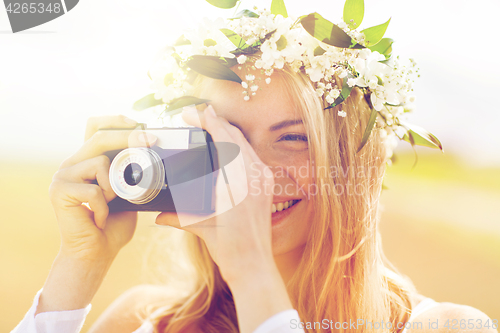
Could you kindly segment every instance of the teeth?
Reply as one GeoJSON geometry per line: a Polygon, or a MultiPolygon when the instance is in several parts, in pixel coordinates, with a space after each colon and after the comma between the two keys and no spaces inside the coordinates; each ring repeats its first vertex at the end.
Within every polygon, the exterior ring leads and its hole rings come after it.
{"type": "Polygon", "coordinates": [[[271,208],[272,213],[279,212],[287,209],[291,207],[296,203],[299,201],[291,200],[283,203],[283,202],[275,204],[273,202],[272,206],[272,210],[271,208]]]}

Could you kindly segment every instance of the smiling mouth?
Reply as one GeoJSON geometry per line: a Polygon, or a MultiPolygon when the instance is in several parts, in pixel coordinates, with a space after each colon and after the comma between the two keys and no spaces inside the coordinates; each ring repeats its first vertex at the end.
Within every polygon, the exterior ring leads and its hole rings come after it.
{"type": "Polygon", "coordinates": [[[279,212],[283,211],[293,206],[301,200],[289,200],[289,201],[277,203],[273,203],[272,206],[272,213],[279,212]]]}

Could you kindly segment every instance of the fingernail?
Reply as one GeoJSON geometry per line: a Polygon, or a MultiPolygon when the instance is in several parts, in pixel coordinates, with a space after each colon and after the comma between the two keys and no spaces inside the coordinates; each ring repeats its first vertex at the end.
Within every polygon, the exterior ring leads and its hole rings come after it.
{"type": "Polygon", "coordinates": [[[127,117],[123,117],[125,118],[123,119],[125,123],[126,122],[128,124],[132,125],[136,125],[137,123],[136,121],[127,117]]]}
{"type": "Polygon", "coordinates": [[[213,105],[209,105],[207,108],[208,113],[215,118],[217,117],[217,116],[212,106],[213,105]]]}
{"type": "Polygon", "coordinates": [[[184,107],[183,108],[183,112],[181,113],[188,114],[194,114],[198,112],[199,111],[195,108],[197,107],[191,106],[186,106],[184,107]]]}
{"type": "Polygon", "coordinates": [[[149,133],[141,133],[139,136],[139,141],[142,143],[146,144],[150,144],[156,141],[157,138],[153,135],[149,133]]]}

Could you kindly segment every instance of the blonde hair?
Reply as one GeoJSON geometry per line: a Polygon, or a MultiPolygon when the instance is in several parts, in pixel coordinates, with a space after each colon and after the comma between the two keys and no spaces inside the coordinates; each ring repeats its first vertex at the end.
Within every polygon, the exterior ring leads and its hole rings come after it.
{"type": "MultiPolygon", "coordinates": [[[[408,319],[415,290],[411,282],[397,273],[383,255],[378,227],[379,215],[379,200],[386,163],[384,145],[378,131],[374,130],[364,148],[357,152],[364,131],[370,115],[370,104],[360,89],[354,88],[348,99],[336,108],[323,110],[328,105],[323,98],[318,98],[311,82],[305,74],[294,72],[286,66],[283,70],[275,73],[283,77],[290,97],[301,112],[308,135],[310,156],[314,169],[314,181],[319,192],[313,197],[316,213],[301,260],[295,273],[286,286],[293,306],[299,313],[302,323],[311,322],[312,328],[305,327],[306,332],[323,332],[320,324],[324,318],[339,323],[362,319],[366,322],[391,322],[393,327],[382,331],[400,332],[397,323],[405,323],[408,319]],[[346,118],[338,116],[339,109],[346,112],[346,118]],[[332,177],[332,169],[338,171],[332,177]]],[[[185,240],[191,259],[196,271],[194,285],[191,294],[181,298],[175,303],[156,313],[152,320],[157,333],[176,333],[193,324],[202,332],[239,332],[235,308],[230,290],[222,278],[203,241],[194,235],[186,233],[185,240]]],[[[380,332],[380,328],[365,326],[345,329],[340,326],[333,330],[346,331],[380,332]]],[[[203,79],[197,79],[197,86],[203,86],[203,79]]],[[[336,82],[341,87],[341,80],[336,82]]]]}

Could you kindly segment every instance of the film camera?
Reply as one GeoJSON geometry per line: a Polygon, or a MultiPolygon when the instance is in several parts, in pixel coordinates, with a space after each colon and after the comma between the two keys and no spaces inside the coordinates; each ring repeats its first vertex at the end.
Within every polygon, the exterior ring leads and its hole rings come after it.
{"type": "MultiPolygon", "coordinates": [[[[174,212],[188,212],[194,214],[209,214],[215,211],[215,184],[220,170],[224,174],[224,169],[219,167],[219,163],[225,165],[235,158],[239,153],[239,147],[231,143],[217,143],[217,148],[208,132],[198,128],[155,128],[147,129],[143,128],[139,131],[153,134],[157,139],[156,144],[150,148],[142,147],[111,151],[105,154],[112,160],[109,172],[109,177],[112,189],[118,196],[108,204],[110,211],[151,211],[174,212]],[[217,153],[224,150],[224,154],[217,153]]],[[[103,129],[107,131],[126,131],[130,133],[130,129],[103,129]]]]}

